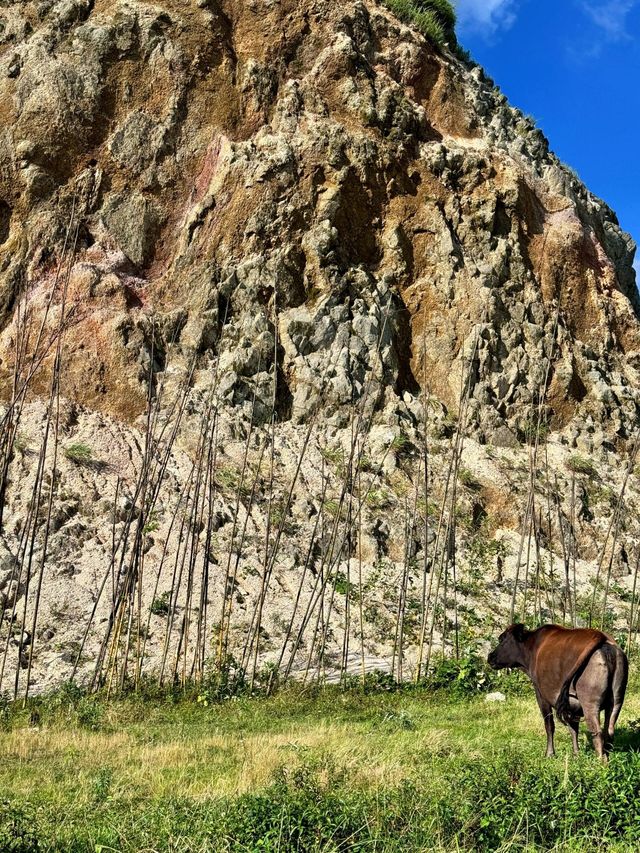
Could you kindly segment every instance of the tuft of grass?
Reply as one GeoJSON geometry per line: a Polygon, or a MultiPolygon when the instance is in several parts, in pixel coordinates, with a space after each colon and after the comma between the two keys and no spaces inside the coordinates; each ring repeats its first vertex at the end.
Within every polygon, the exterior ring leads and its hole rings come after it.
{"type": "Polygon", "coordinates": [[[366,495],[366,503],[369,508],[375,511],[385,509],[393,504],[393,497],[390,492],[383,489],[369,489],[366,495]]]}
{"type": "Polygon", "coordinates": [[[74,443],[64,448],[64,454],[67,459],[77,464],[91,464],[94,460],[94,456],[91,447],[83,443],[74,443]]]}
{"type": "Polygon", "coordinates": [[[324,501],[323,508],[324,512],[331,517],[335,518],[338,514],[342,515],[344,512],[344,506],[342,506],[338,500],[333,499],[329,499],[324,501]]]}
{"type": "Polygon", "coordinates": [[[471,491],[479,491],[482,487],[482,485],[471,471],[465,468],[460,468],[458,472],[458,480],[464,487],[471,491]]]}
{"type": "Polygon", "coordinates": [[[245,475],[244,482],[242,479],[241,472],[235,468],[230,466],[222,466],[216,469],[215,476],[216,484],[222,491],[229,492],[235,492],[240,491],[241,496],[246,497],[250,492],[250,486],[245,475]]]}
{"type": "Polygon", "coordinates": [[[401,20],[416,27],[433,45],[440,48],[449,47],[454,48],[457,44],[455,33],[456,15],[453,7],[448,0],[384,0],[385,4],[401,20]]]}
{"type": "Polygon", "coordinates": [[[14,450],[24,456],[27,452],[29,448],[29,444],[27,436],[23,433],[17,433],[14,439],[13,446],[14,450]]]}
{"type": "Polygon", "coordinates": [[[566,464],[568,469],[576,473],[585,475],[593,479],[598,479],[598,474],[593,462],[589,459],[576,453],[568,459],[566,464]]]}
{"type": "Polygon", "coordinates": [[[323,459],[327,462],[338,467],[344,465],[345,453],[343,448],[337,446],[335,447],[323,447],[320,452],[323,459]]]}

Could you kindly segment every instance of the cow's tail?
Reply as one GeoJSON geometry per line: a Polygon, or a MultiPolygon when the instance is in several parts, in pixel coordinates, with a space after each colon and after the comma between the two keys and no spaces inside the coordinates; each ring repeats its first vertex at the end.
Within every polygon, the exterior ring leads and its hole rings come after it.
{"type": "Polygon", "coordinates": [[[563,723],[568,724],[573,720],[575,716],[571,710],[570,703],[570,692],[572,684],[581,673],[587,664],[594,652],[607,641],[607,637],[600,632],[595,632],[592,641],[583,649],[570,673],[564,682],[555,705],[557,717],[563,723]]]}

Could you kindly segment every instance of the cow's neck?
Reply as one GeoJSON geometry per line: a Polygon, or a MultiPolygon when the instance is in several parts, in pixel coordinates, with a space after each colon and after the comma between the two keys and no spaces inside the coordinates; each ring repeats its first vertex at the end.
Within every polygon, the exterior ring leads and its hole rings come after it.
{"type": "Polygon", "coordinates": [[[538,648],[544,637],[546,626],[531,632],[529,636],[521,643],[522,663],[522,667],[534,684],[536,684],[535,671],[535,662],[538,648]]]}

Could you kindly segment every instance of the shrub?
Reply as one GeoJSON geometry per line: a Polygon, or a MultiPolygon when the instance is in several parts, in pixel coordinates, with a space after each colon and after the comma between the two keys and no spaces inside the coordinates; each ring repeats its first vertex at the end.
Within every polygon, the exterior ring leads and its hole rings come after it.
{"type": "Polygon", "coordinates": [[[227,656],[220,665],[213,662],[208,663],[206,670],[205,678],[202,683],[197,698],[197,702],[205,706],[222,701],[249,692],[246,680],[246,673],[232,656],[227,656]]]}
{"type": "Polygon", "coordinates": [[[427,683],[429,687],[436,689],[445,689],[454,695],[469,695],[489,689],[493,683],[493,672],[483,660],[474,652],[457,660],[453,658],[443,658],[433,667],[428,676],[427,683]]]}
{"type": "Polygon", "coordinates": [[[460,658],[443,658],[435,664],[428,674],[425,685],[429,689],[444,690],[453,697],[461,698],[475,695],[497,689],[512,695],[526,694],[530,687],[528,679],[518,672],[505,670],[501,671],[493,670],[481,656],[473,648],[460,658]]]}

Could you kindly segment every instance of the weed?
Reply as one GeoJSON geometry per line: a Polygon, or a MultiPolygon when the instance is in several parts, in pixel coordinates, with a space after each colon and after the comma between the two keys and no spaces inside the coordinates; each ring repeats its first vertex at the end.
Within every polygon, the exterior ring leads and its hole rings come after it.
{"type": "Polygon", "coordinates": [[[93,798],[97,803],[101,803],[105,801],[109,795],[112,787],[113,779],[113,772],[111,768],[107,767],[101,767],[98,771],[97,775],[92,784],[92,794],[93,798]]]}
{"type": "Polygon", "coordinates": [[[64,454],[67,459],[79,465],[86,465],[91,464],[94,460],[93,452],[90,446],[82,443],[75,443],[67,446],[64,450],[64,454]]]}
{"type": "MultiPolygon", "coordinates": [[[[538,444],[543,444],[547,439],[550,433],[550,426],[547,420],[543,418],[539,419],[530,415],[524,422],[521,428],[521,433],[524,440],[530,444],[534,444],[537,440],[538,444]]],[[[528,129],[525,134],[528,133],[528,129]]]]}
{"type": "Polygon", "coordinates": [[[6,853],[36,853],[41,850],[34,815],[19,805],[6,800],[0,799],[0,849],[6,853]]]}
{"type": "Polygon", "coordinates": [[[484,528],[468,542],[465,554],[474,580],[485,580],[496,563],[504,561],[511,551],[506,540],[489,538],[484,528]]]}
{"type": "Polygon", "coordinates": [[[598,474],[592,461],[587,458],[577,454],[575,454],[568,459],[566,464],[569,469],[575,473],[582,474],[594,479],[598,479],[598,474]]]}
{"type": "Polygon", "coordinates": [[[325,513],[331,517],[335,517],[344,513],[344,506],[341,507],[340,501],[333,499],[329,499],[324,502],[323,507],[325,513]]]}
{"type": "Polygon", "coordinates": [[[342,447],[337,446],[335,447],[325,447],[320,450],[320,454],[325,461],[334,466],[337,472],[344,471],[345,461],[345,453],[342,447]]]}
{"type": "Polygon", "coordinates": [[[146,522],[143,528],[143,533],[147,535],[158,530],[160,525],[159,522],[159,514],[157,510],[153,510],[147,514],[146,522]]]}
{"type": "Polygon", "coordinates": [[[221,466],[216,471],[215,476],[216,484],[222,491],[237,492],[246,497],[250,493],[250,488],[246,478],[242,481],[241,473],[235,468],[228,466],[221,466]]]}
{"type": "Polygon", "coordinates": [[[410,439],[405,433],[401,431],[393,439],[390,446],[391,451],[395,453],[398,456],[404,456],[408,454],[412,446],[410,439]]]}
{"type": "Polygon", "coordinates": [[[366,496],[366,503],[369,508],[375,511],[377,510],[381,510],[392,505],[393,501],[392,495],[387,491],[383,489],[369,489],[366,496]]]}
{"type": "Polygon", "coordinates": [[[170,599],[171,595],[169,591],[166,591],[154,598],[150,609],[152,614],[158,616],[166,616],[169,614],[170,606],[170,599]]]}
{"type": "Polygon", "coordinates": [[[232,656],[228,656],[220,665],[210,660],[206,666],[205,678],[200,687],[197,698],[197,702],[205,706],[243,694],[247,691],[246,673],[232,656]]]}
{"type": "Polygon", "coordinates": [[[458,478],[461,484],[470,491],[478,491],[482,488],[481,484],[472,472],[465,468],[460,468],[458,472],[458,478]]]}
{"type": "Polygon", "coordinates": [[[29,448],[28,439],[23,433],[18,433],[15,437],[13,444],[14,451],[18,452],[23,456],[26,454],[29,448]]]}

